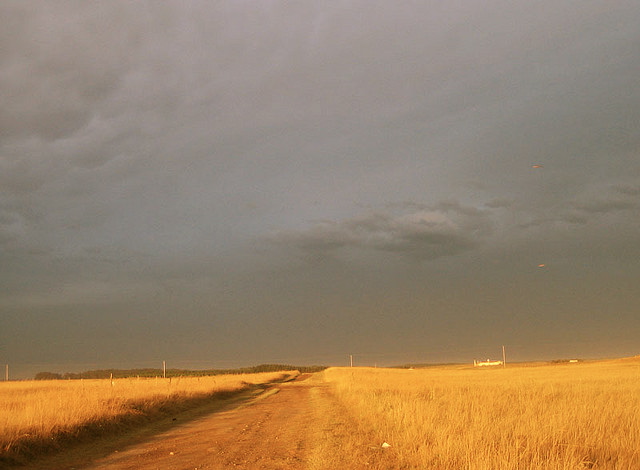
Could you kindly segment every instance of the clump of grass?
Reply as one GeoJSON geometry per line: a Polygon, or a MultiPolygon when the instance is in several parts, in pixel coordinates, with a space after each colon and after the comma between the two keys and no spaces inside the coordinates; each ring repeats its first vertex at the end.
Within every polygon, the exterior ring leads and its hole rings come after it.
{"type": "Polygon", "coordinates": [[[175,413],[253,388],[259,385],[285,379],[298,371],[206,377],[185,377],[169,379],[155,378],[141,378],[90,380],[5,382],[0,384],[0,463],[17,463],[78,440],[114,432],[175,413]]]}
{"type": "Polygon", "coordinates": [[[336,397],[355,418],[376,433],[380,442],[385,441],[391,444],[402,468],[441,469],[553,469],[600,468],[623,469],[640,468],[640,361],[556,365],[541,367],[512,367],[490,370],[443,368],[404,370],[355,368],[331,368],[324,372],[325,379],[334,386],[336,397]]]}

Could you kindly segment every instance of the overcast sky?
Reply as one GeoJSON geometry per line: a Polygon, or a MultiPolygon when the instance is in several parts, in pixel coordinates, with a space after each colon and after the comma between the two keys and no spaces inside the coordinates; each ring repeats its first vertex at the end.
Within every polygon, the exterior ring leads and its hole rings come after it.
{"type": "Polygon", "coordinates": [[[0,6],[0,358],[17,376],[36,372],[159,366],[206,368],[281,362],[296,364],[347,364],[351,353],[360,365],[473,360],[500,356],[504,344],[511,360],[640,355],[640,4],[636,0],[446,1],[111,1],[107,2],[3,0],[0,6]]]}

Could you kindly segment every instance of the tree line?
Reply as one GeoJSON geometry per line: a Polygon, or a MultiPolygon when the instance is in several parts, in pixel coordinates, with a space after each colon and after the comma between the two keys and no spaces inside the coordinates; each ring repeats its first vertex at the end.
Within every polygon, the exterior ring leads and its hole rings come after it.
{"type": "MultiPolygon", "coordinates": [[[[146,368],[141,369],[109,369],[93,370],[76,373],[64,372],[66,373],[42,372],[38,372],[33,379],[37,380],[63,380],[86,379],[99,379],[141,377],[163,377],[163,369],[146,368]]],[[[280,364],[260,364],[262,365],[232,369],[213,369],[197,370],[175,369],[166,369],[166,377],[207,376],[233,374],[244,374],[268,372],[275,372],[287,370],[297,370],[303,373],[309,373],[318,372],[324,370],[327,366],[296,366],[280,364]]]]}

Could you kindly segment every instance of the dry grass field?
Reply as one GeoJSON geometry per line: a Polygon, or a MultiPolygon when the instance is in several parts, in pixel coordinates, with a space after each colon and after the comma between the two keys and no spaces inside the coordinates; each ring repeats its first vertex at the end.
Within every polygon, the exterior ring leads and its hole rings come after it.
{"type": "Polygon", "coordinates": [[[424,469],[522,470],[545,469],[640,469],[640,359],[527,367],[515,365],[494,369],[462,367],[448,367],[414,370],[359,368],[331,368],[324,372],[324,379],[333,386],[336,398],[365,429],[373,429],[378,439],[378,446],[383,441],[392,445],[387,450],[394,453],[399,468],[424,469]]]}
{"type": "MultiPolygon", "coordinates": [[[[243,461],[254,447],[261,461],[281,447],[297,454],[300,468],[327,469],[336,468],[472,470],[640,469],[640,358],[567,364],[509,365],[505,368],[474,368],[470,366],[447,366],[418,369],[330,368],[271,397],[239,410],[240,435],[229,438],[221,458],[232,455],[243,461]],[[246,423],[253,422],[254,442],[248,442],[246,423]],[[270,442],[274,435],[282,439],[270,442]],[[382,449],[383,441],[391,446],[382,449]]],[[[218,393],[225,394],[284,377],[281,373],[188,378],[7,382],[0,385],[0,457],[39,450],[39,445],[99,433],[105,428],[122,426],[181,410],[179,406],[194,406],[194,401],[218,393]]],[[[205,452],[193,461],[215,458],[205,452]]],[[[219,426],[215,413],[209,426],[219,426]]],[[[189,446],[205,445],[194,440],[189,446]]]]}
{"type": "Polygon", "coordinates": [[[254,384],[262,384],[281,379],[298,372],[267,373],[228,375],[204,377],[183,377],[170,379],[154,378],[135,378],[107,380],[67,380],[0,382],[0,462],[27,454],[34,454],[56,446],[66,440],[88,435],[98,435],[105,431],[114,430],[182,408],[192,406],[200,400],[207,400],[216,395],[223,396],[249,388],[254,384]]]}

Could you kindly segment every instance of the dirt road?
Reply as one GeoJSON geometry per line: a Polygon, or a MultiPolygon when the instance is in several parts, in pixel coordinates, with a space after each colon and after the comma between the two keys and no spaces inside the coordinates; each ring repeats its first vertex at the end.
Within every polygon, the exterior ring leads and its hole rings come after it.
{"type": "Polygon", "coordinates": [[[218,411],[193,419],[179,416],[162,432],[147,431],[138,437],[88,446],[40,463],[32,468],[45,469],[123,470],[222,469],[232,468],[245,469],[322,469],[395,468],[393,451],[382,449],[373,434],[361,431],[345,411],[338,406],[328,386],[308,375],[299,376],[297,381],[277,385],[257,396],[240,398],[224,405],[218,411]]]}

